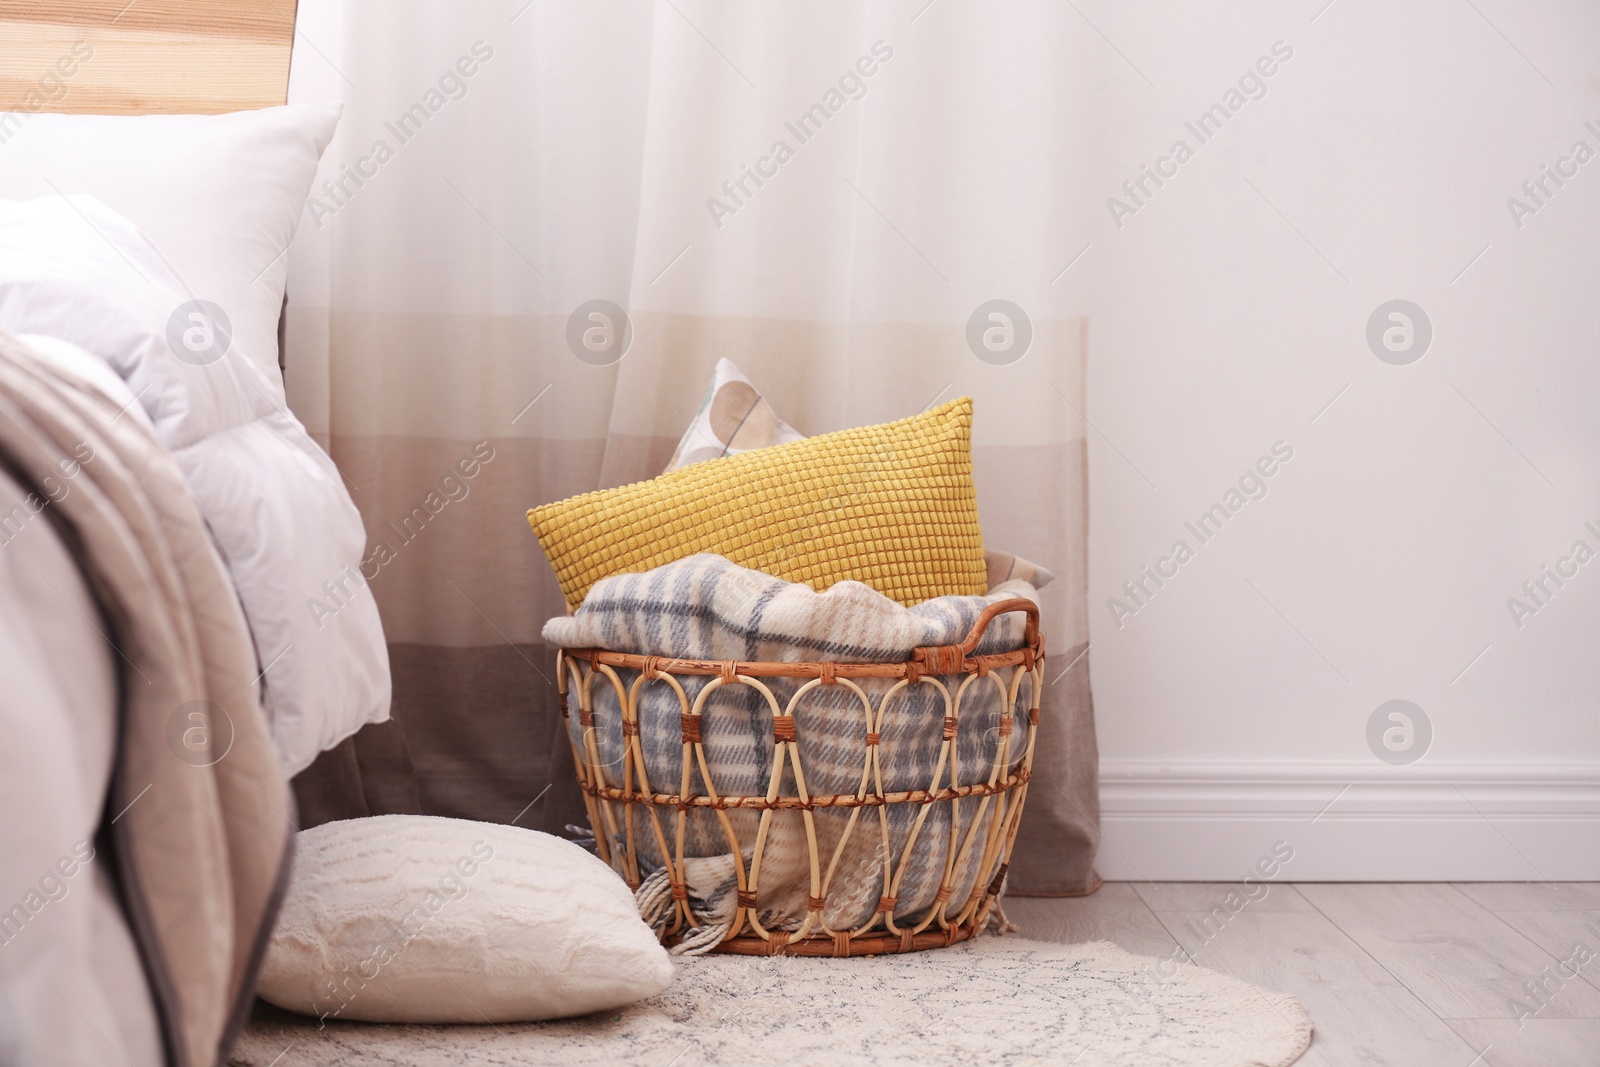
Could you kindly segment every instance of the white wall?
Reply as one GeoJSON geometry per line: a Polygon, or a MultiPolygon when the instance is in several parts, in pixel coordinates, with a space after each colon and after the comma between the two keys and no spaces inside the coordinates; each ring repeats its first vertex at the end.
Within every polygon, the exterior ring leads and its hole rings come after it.
{"type": "Polygon", "coordinates": [[[1294,878],[1600,878],[1600,557],[1587,563],[1519,627],[1507,602],[1580,541],[1600,553],[1600,7],[1575,2],[1312,0],[1293,4],[1236,1],[1222,4],[1086,5],[1097,122],[1089,249],[1066,281],[1090,314],[1091,656],[1103,761],[1107,877],[1233,878],[1279,837],[1295,842],[1294,878]],[[1416,302],[1432,322],[1432,346],[1410,366],[1380,362],[1364,338],[1369,314],[1395,297],[1416,302]],[[1425,756],[1406,766],[1382,762],[1368,745],[1368,718],[1391,699],[1414,701],[1433,726],[1425,756]],[[1294,455],[1203,547],[1185,528],[1281,440],[1294,455]],[[1279,40],[1294,53],[1207,144],[1185,128],[1279,40]],[[1199,551],[1133,615],[1116,620],[1106,602],[1182,538],[1199,551]],[[1181,138],[1196,154],[1119,225],[1102,206],[1181,138]],[[1596,155],[1518,226],[1506,202],[1580,141],[1596,155]]]}

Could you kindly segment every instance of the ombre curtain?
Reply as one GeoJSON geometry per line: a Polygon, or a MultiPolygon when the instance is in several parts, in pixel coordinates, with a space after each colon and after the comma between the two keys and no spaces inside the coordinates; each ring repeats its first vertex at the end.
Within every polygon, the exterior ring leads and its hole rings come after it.
{"type": "Polygon", "coordinates": [[[1082,893],[1096,886],[1097,764],[1087,657],[1083,280],[1073,263],[1086,244],[1082,169],[1088,107],[1071,7],[1044,2],[978,7],[947,2],[766,4],[546,0],[451,4],[301,0],[290,99],[342,99],[345,113],[291,255],[285,372],[292,405],[337,461],[365,518],[372,550],[366,569],[388,633],[395,680],[394,720],[329,753],[297,783],[304,822],[410,809],[560,831],[584,820],[555,703],[553,657],[539,631],[563,600],[522,514],[531,505],[656,475],[669,459],[720,357],[733,359],[789,423],[806,435],[904,417],[961,394],[975,397],[974,455],[985,541],[1048,566],[1058,577],[1043,593],[1049,657],[1035,781],[1010,875],[1013,892],[1082,893]]]}

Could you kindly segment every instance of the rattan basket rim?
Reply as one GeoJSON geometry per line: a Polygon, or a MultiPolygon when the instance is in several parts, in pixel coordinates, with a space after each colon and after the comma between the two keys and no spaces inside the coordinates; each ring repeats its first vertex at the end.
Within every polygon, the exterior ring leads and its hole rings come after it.
{"type": "Polygon", "coordinates": [[[652,678],[661,673],[700,676],[720,676],[730,681],[735,677],[819,678],[828,681],[838,678],[908,678],[912,681],[929,674],[987,673],[994,669],[1019,665],[1029,670],[1044,655],[1043,636],[1038,628],[1039,610],[1033,600],[1013,598],[988,605],[976,620],[961,644],[944,646],[925,646],[914,649],[910,658],[899,662],[854,663],[811,661],[766,661],[710,660],[655,656],[599,649],[563,649],[563,655],[601,665],[639,671],[652,678]],[[994,618],[1017,610],[1027,615],[1023,647],[1008,652],[977,655],[974,651],[994,618]]]}

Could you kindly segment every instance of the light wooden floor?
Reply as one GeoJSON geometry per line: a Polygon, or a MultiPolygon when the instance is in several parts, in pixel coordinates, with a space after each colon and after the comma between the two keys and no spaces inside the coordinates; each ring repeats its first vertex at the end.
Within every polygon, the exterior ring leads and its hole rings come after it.
{"type": "Polygon", "coordinates": [[[1224,883],[1107,883],[1095,895],[1078,899],[1006,898],[1004,910],[1025,936],[1068,943],[1105,939],[1141,955],[1166,956],[1180,949],[1196,963],[1302,999],[1316,1026],[1314,1043],[1298,1064],[1314,1067],[1377,1064],[1411,1067],[1600,1067],[1600,883],[1492,883],[1274,884],[1253,903],[1229,895],[1240,887],[1224,883]]]}

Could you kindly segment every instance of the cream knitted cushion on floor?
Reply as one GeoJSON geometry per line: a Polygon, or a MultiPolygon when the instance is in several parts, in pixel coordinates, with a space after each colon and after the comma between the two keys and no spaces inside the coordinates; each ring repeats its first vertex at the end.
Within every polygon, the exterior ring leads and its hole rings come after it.
{"type": "Polygon", "coordinates": [[[516,827],[426,816],[392,815],[325,824],[300,833],[293,876],[258,986],[259,996],[279,1007],[313,1016],[383,1022],[466,1023],[537,1021],[618,1007],[665,990],[673,975],[671,959],[639,916],[631,890],[603,862],[576,845],[546,834],[516,827]]]}

